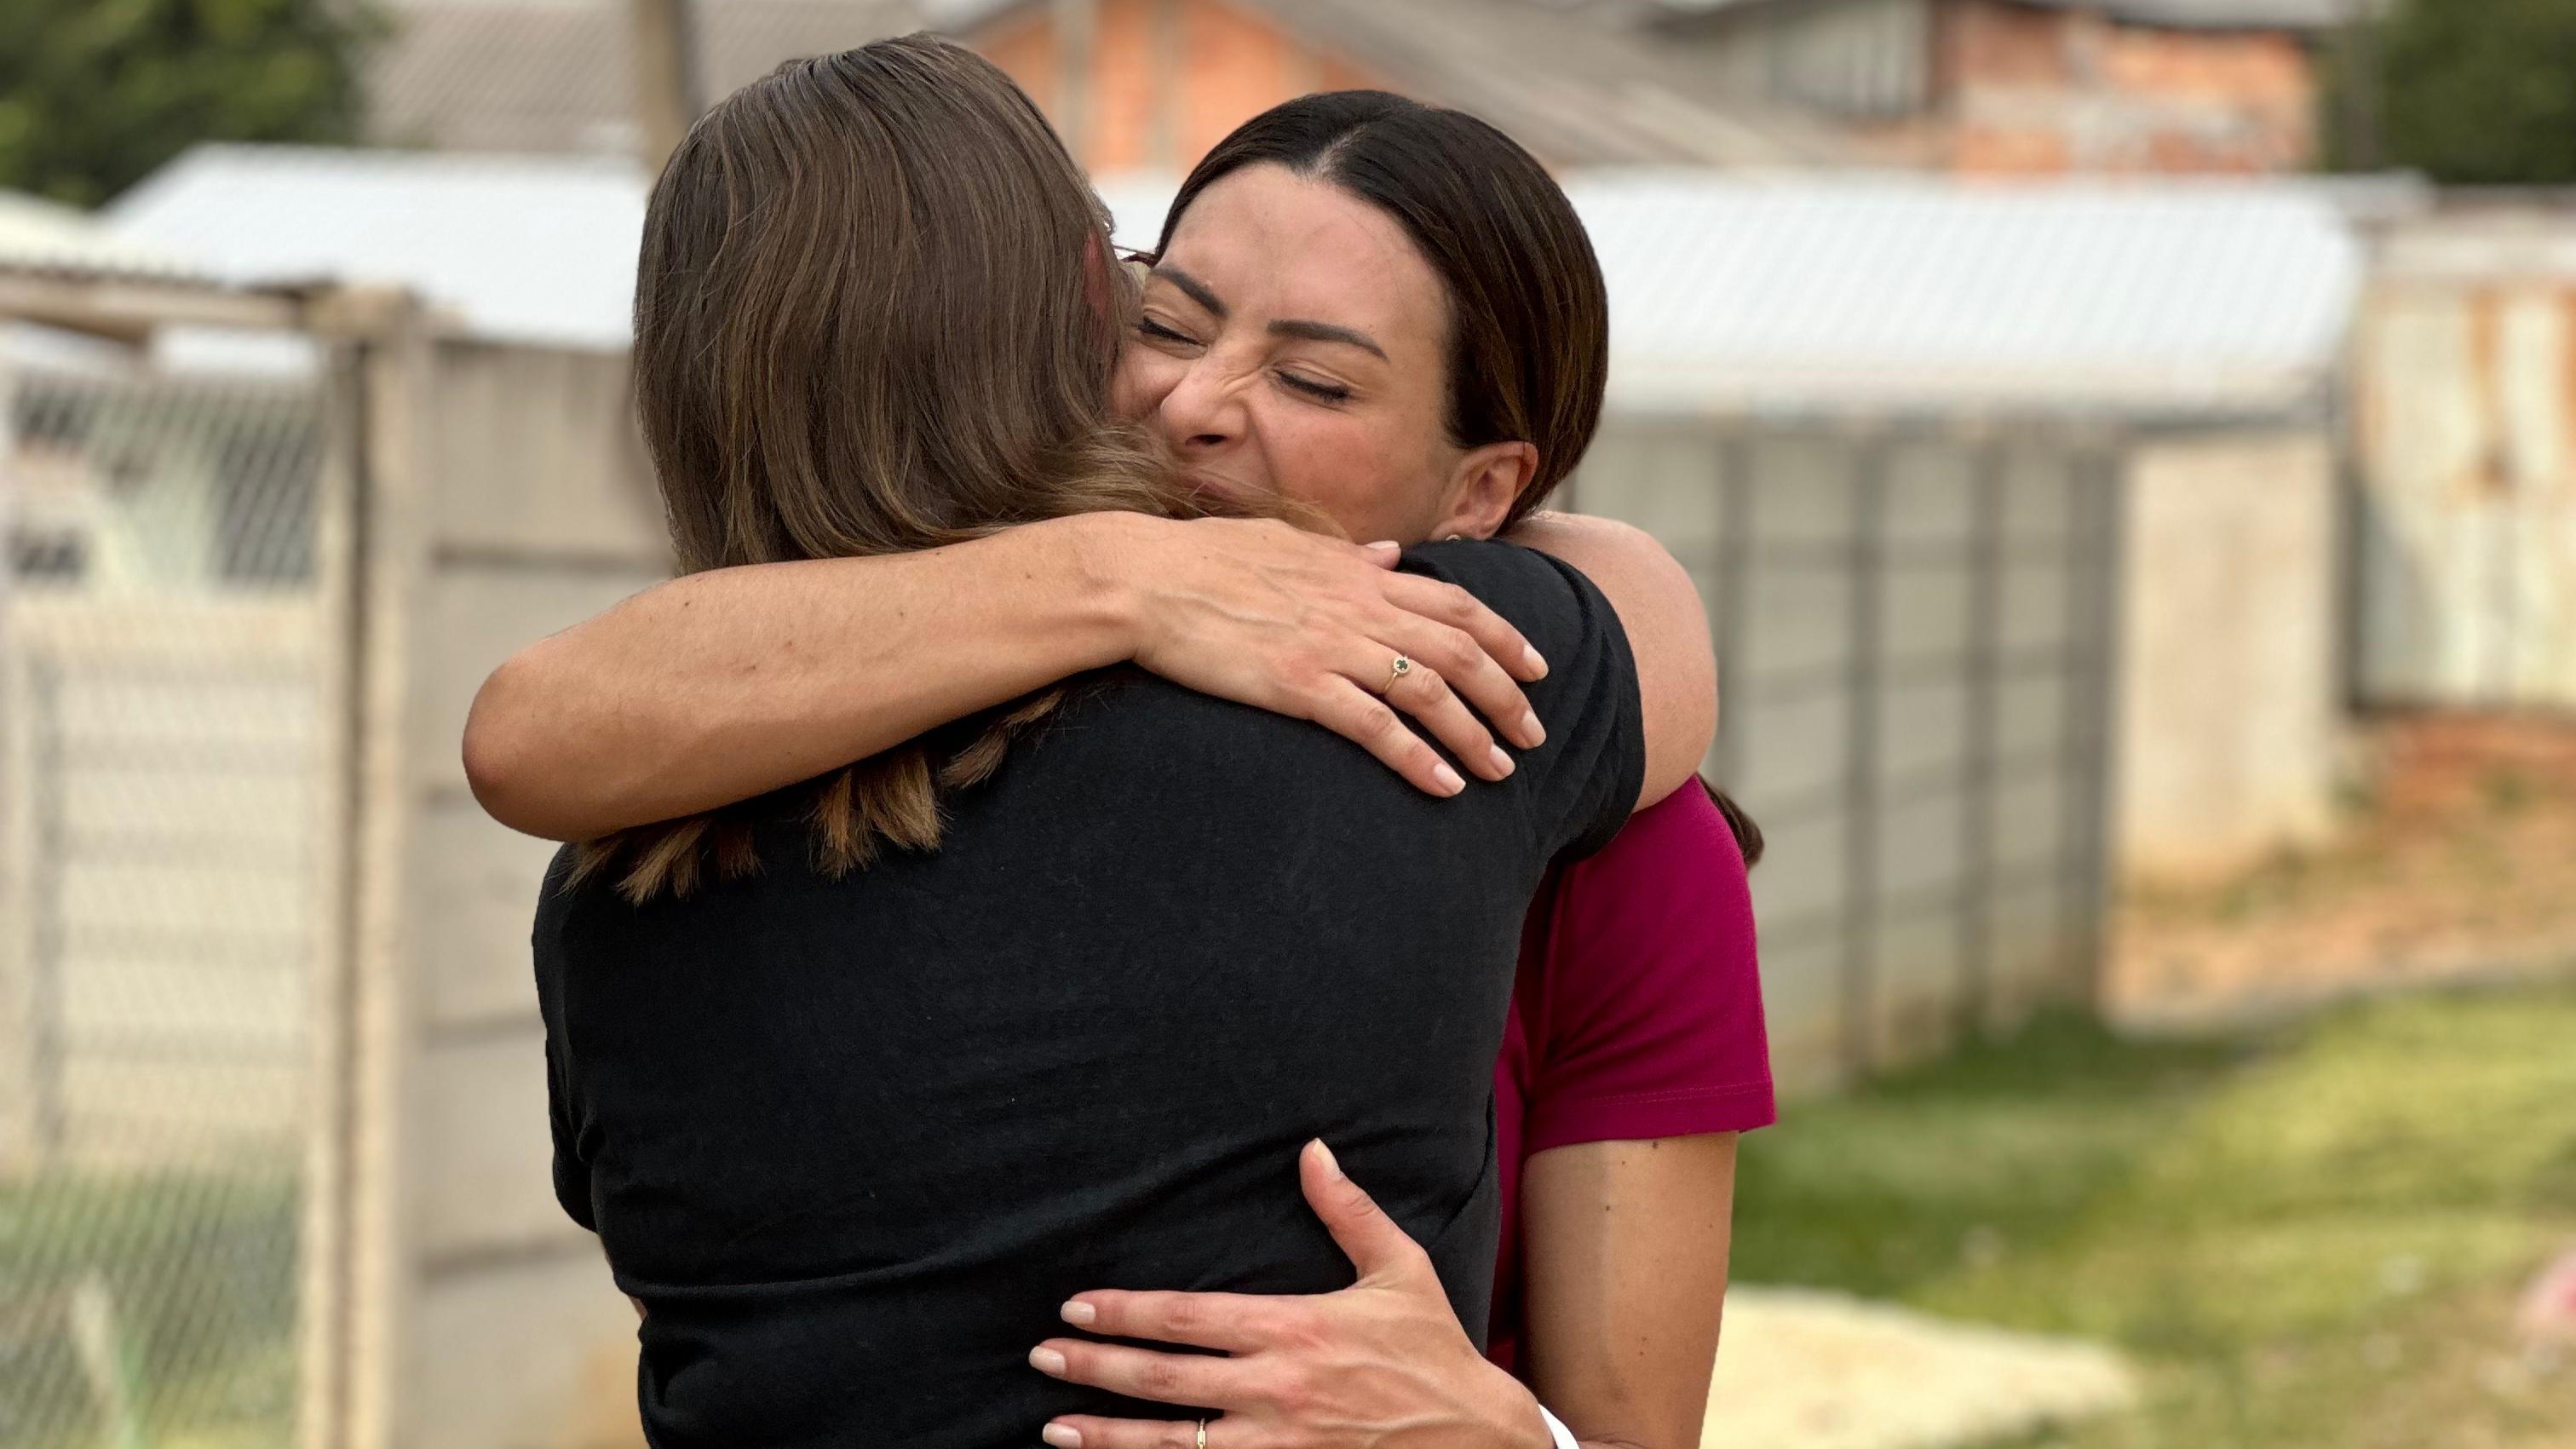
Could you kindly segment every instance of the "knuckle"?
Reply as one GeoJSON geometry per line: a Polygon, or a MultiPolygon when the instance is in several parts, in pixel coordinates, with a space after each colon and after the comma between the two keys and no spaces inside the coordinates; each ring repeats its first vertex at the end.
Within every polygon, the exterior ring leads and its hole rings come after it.
{"type": "Polygon", "coordinates": [[[1474,669],[1487,658],[1484,648],[1470,635],[1462,630],[1451,628],[1442,630],[1435,647],[1438,665],[1445,670],[1463,674],[1474,669]]]}
{"type": "Polygon", "coordinates": [[[1191,1298],[1182,1295],[1159,1304],[1155,1316],[1160,1328],[1179,1338],[1195,1334],[1208,1326],[1209,1316],[1204,1307],[1191,1298]]]}
{"type": "Polygon", "coordinates": [[[1313,1414],[1321,1406],[1322,1394],[1316,1375],[1304,1369],[1289,1369],[1281,1372],[1269,1388],[1268,1397],[1273,1407],[1284,1417],[1295,1419],[1313,1414]]]}
{"type": "Polygon", "coordinates": [[[1168,1356],[1157,1356],[1146,1361],[1137,1373],[1137,1382],[1145,1397],[1165,1402],[1177,1402],[1186,1382],[1186,1376],[1179,1364],[1168,1356]]]}
{"type": "Polygon", "coordinates": [[[1309,1353],[1326,1348],[1330,1335],[1321,1316],[1312,1312],[1298,1312],[1283,1319],[1275,1336],[1279,1343],[1291,1349],[1309,1353]]]}

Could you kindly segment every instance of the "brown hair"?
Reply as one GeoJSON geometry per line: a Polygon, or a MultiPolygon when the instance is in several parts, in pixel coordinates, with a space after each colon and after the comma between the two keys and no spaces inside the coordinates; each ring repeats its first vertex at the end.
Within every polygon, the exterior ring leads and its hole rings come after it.
{"type": "MultiPolygon", "coordinates": [[[[719,103],[695,125],[665,166],[648,204],[635,303],[636,403],[681,571],[945,546],[1039,519],[1114,509],[1180,516],[1204,512],[1146,434],[1113,418],[1110,376],[1134,290],[1123,268],[1109,264],[1109,217],[1037,109],[1003,72],[961,46],[923,34],[786,64],[719,103]]],[[[812,816],[817,868],[836,874],[867,865],[885,844],[928,851],[941,836],[940,794],[989,778],[1013,739],[1063,699],[1059,686],[874,756],[817,781],[812,816]]],[[[735,807],[585,843],[573,879],[618,862],[620,892],[635,902],[757,869],[748,816],[735,807]]]]}
{"type": "Polygon", "coordinates": [[[1513,503],[1506,524],[1537,508],[1581,460],[1599,423],[1609,366],[1607,288],[1587,234],[1565,194],[1534,157],[1500,131],[1475,117],[1373,90],[1307,95],[1275,106],[1236,129],[1191,170],[1172,203],[1157,250],[1167,249],[1180,217],[1205,188],[1246,165],[1274,164],[1339,187],[1397,220],[1445,287],[1449,301],[1448,429],[1452,444],[1466,449],[1504,441],[1529,442],[1538,452],[1538,467],[1513,503]]]}

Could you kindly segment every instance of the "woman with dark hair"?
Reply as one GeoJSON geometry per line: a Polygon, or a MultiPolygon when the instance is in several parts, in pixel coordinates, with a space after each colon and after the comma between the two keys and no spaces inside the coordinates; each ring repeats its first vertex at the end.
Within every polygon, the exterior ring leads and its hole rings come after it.
{"type": "MultiPolygon", "coordinates": [[[[577,838],[683,814],[824,772],[1085,670],[1129,659],[1184,685],[1327,723],[1439,797],[1433,816],[1528,790],[1561,741],[1528,708],[1565,688],[1568,662],[1458,591],[1385,566],[1391,558],[1271,523],[1066,517],[924,552],[696,573],[533,650],[497,673],[478,703],[467,763],[487,806],[520,827],[577,838]],[[1415,716],[1483,784],[1473,788],[1389,709],[1415,716]],[[1469,701],[1524,754],[1498,751],[1469,701]]],[[[1599,413],[1607,325],[1596,264],[1559,191],[1521,151],[1478,122],[1381,96],[1310,97],[1254,122],[1199,168],[1175,211],[1118,384],[1119,411],[1152,421],[1181,457],[1193,508],[1310,507],[1357,538],[1487,537],[1502,528],[1580,563],[1617,598],[1676,582],[1669,559],[1617,527],[1527,515],[1581,455],[1599,413]]],[[[1722,1286],[1733,1129],[1768,1119],[1740,864],[1709,800],[1694,789],[1648,812],[1603,855],[1558,869],[1531,920],[1496,1087],[1505,1174],[1530,1155],[1529,1183],[1502,1204],[1527,1208],[1530,1252],[1504,1254],[1498,1350],[1528,1324],[1522,1368],[1587,1436],[1658,1446],[1694,1439],[1722,1286]],[[1640,992],[1568,989],[1575,958],[1616,961],[1640,992]],[[1703,990],[1713,957],[1724,959],[1729,989],[1703,990]]],[[[1216,1443],[1328,1443],[1336,1420],[1442,1426],[1420,1442],[1524,1442],[1541,1425],[1530,1397],[1476,1359],[1452,1244],[1434,1232],[1427,1259],[1394,1229],[1421,1219],[1399,1182],[1353,1164],[1396,1221],[1310,1156],[1307,1195],[1367,1274],[1357,1288],[1298,1301],[1085,1292],[1064,1307],[1077,1326],[1231,1350],[1232,1360],[1161,1357],[1069,1336],[1038,1347],[1046,1372],[1226,1412],[1216,1443]],[[1335,1344],[1338,1379],[1297,1356],[1295,1342],[1335,1344]]],[[[635,887],[657,852],[723,865],[745,831],[719,818],[591,850],[635,887]]],[[[1706,661],[1695,604],[1665,613],[1621,608],[1641,660],[1706,661]]],[[[1192,1443],[1198,1430],[1093,1414],[1049,1423],[1050,1443],[1192,1443]]],[[[1309,772],[1297,801],[1357,843],[1366,802],[1309,772]]],[[[1286,942],[1303,959],[1336,938],[1335,906],[1312,900],[1286,942]]],[[[1701,675],[1647,691],[1651,756],[1659,699],[1708,699],[1701,675]]],[[[967,823],[1011,778],[954,796],[948,807],[967,823]]],[[[922,747],[894,774],[923,782],[938,751],[922,747]]],[[[986,753],[1010,745],[1008,721],[975,726],[986,753]]],[[[807,397],[819,417],[841,385],[816,376],[807,397]]],[[[1277,763],[1247,752],[1226,768],[1257,776],[1277,763]]],[[[808,555],[880,551],[835,542],[808,555]]]]}

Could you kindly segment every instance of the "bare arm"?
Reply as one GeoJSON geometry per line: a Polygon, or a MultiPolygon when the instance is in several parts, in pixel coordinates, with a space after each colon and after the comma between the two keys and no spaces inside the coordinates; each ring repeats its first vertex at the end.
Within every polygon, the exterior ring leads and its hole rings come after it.
{"type": "Polygon", "coordinates": [[[1637,667],[1644,714],[1647,764],[1638,807],[1658,802],[1696,774],[1715,734],[1718,707],[1715,662],[1704,608],[1686,571],[1650,534],[1625,523],[1582,515],[1539,513],[1523,521],[1511,534],[1511,540],[1563,560],[1588,576],[1610,601],[1628,636],[1637,667]]]}
{"type": "Polygon", "coordinates": [[[802,562],[698,573],[655,586],[510,658],[485,681],[474,702],[463,744],[467,776],[484,808],[505,824],[546,838],[580,839],[749,797],[884,749],[936,725],[1123,656],[1119,619],[1106,591],[1062,587],[1084,567],[1079,540],[1071,531],[1039,525],[961,547],[880,558],[802,562]],[[858,698],[860,682],[897,676],[914,686],[858,698]],[[941,669],[903,668],[935,652],[947,656],[941,669]]]}
{"type": "Polygon", "coordinates": [[[1098,514],[1017,528],[973,543],[910,554],[714,570],[669,581],[515,655],[487,678],[474,703],[463,744],[467,775],[482,806],[505,825],[550,839],[579,839],[707,809],[793,783],[1088,669],[1130,660],[1194,689],[1317,722],[1353,738],[1420,788],[1443,795],[1462,787],[1455,772],[1411,730],[1385,730],[1371,688],[1382,659],[1404,651],[1425,665],[1399,702],[1473,773],[1492,780],[1510,771],[1493,738],[1534,744],[1537,724],[1517,683],[1545,672],[1514,628],[1451,585],[1392,571],[1394,554],[1299,532],[1282,523],[1098,514]]]}
{"type": "Polygon", "coordinates": [[[1653,1449],[1691,1449],[1700,1442],[1728,1272],[1736,1133],[1645,1141],[1586,1143],[1538,1152],[1528,1163],[1521,1197],[1527,1236],[1525,1366],[1538,1395],[1585,1443],[1653,1449]]]}

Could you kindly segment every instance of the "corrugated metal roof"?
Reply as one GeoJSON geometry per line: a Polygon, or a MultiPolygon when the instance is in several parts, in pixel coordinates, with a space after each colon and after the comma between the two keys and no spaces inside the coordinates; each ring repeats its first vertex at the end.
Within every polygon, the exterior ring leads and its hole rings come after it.
{"type": "Polygon", "coordinates": [[[1838,185],[1753,186],[1694,176],[1637,174],[1579,178],[1569,187],[1612,282],[1616,401],[1642,409],[1817,401],[2060,403],[2185,411],[2293,406],[2309,396],[2340,353],[2362,275],[2358,243],[2331,200],[2292,185],[2075,183],[1978,187],[1896,177],[1838,185]]]}
{"type": "MultiPolygon", "coordinates": [[[[1968,185],[1903,176],[1747,181],[1699,171],[1579,172],[1566,182],[1603,265],[1612,298],[1612,405],[1634,411],[2065,406],[2165,413],[2274,411],[2307,403],[2340,354],[2361,279],[2360,248],[2330,192],[2284,183],[2082,182],[1968,185]]],[[[1113,177],[1100,188],[1120,220],[1121,243],[1150,246],[1171,192],[1168,180],[1113,177]]]]}
{"type": "MultiPolygon", "coordinates": [[[[1614,403],[1634,409],[2059,404],[2170,411],[2275,409],[2308,400],[2340,350],[2362,271],[2359,248],[2331,190],[2284,182],[2100,181],[1967,185],[1910,175],[1753,181],[1695,169],[1576,172],[1567,185],[1599,252],[1613,297],[1614,403]]],[[[634,164],[602,158],[511,158],[225,146],[194,151],[110,208],[117,232],[203,257],[226,280],[265,282],[317,276],[408,285],[490,337],[602,349],[625,345],[646,181],[634,164]]],[[[1109,176],[1099,183],[1127,246],[1150,246],[1175,185],[1167,176],[1109,176]]]]}
{"type": "Polygon", "coordinates": [[[195,148],[114,201],[103,215],[118,238],[185,253],[227,282],[250,286],[320,280],[409,285],[430,304],[452,310],[472,333],[496,339],[606,349],[625,347],[647,181],[637,162],[617,157],[509,157],[276,146],[211,145],[195,148]]]}
{"type": "Polygon", "coordinates": [[[0,270],[184,284],[205,281],[203,275],[175,252],[116,234],[98,218],[74,208],[23,193],[0,191],[0,270]]]}

